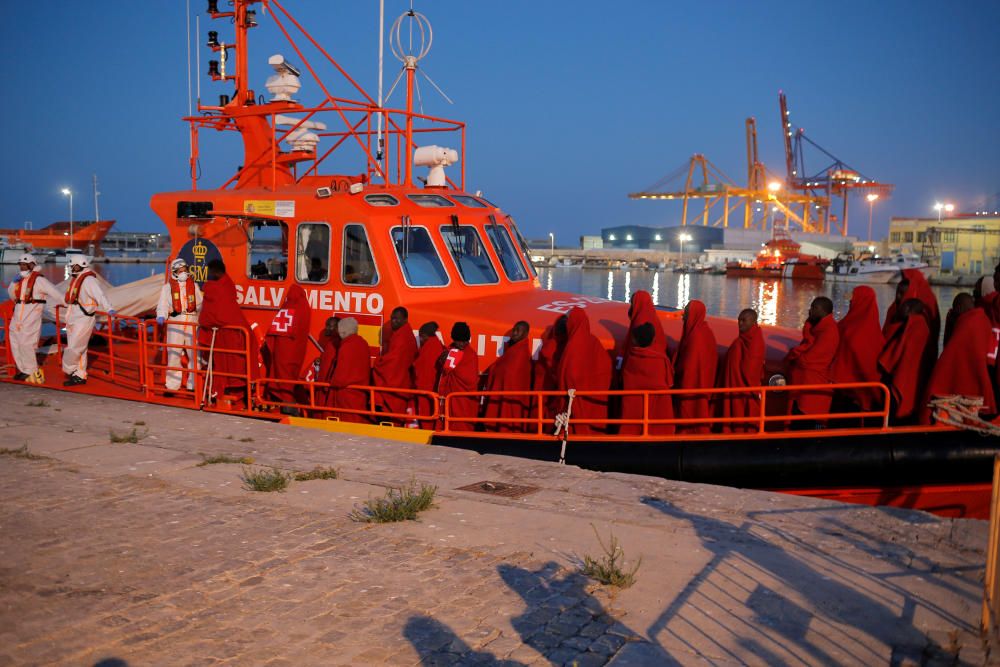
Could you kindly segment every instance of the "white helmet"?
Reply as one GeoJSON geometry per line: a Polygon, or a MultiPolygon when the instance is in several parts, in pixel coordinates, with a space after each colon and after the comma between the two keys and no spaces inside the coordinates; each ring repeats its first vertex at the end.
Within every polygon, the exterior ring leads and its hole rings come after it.
{"type": "Polygon", "coordinates": [[[170,267],[171,274],[176,274],[182,270],[187,268],[187,263],[183,258],[179,257],[171,262],[170,267]]]}
{"type": "Polygon", "coordinates": [[[37,264],[35,257],[29,253],[24,253],[19,257],[18,262],[20,264],[37,264]]]}
{"type": "Polygon", "coordinates": [[[74,253],[70,258],[70,262],[71,266],[78,266],[82,268],[89,268],[89,263],[87,259],[84,255],[78,253],[74,253]]]}

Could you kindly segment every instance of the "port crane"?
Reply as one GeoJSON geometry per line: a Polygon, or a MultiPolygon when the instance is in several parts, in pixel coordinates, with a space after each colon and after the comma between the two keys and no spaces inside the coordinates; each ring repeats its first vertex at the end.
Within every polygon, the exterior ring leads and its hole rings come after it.
{"type": "Polygon", "coordinates": [[[884,198],[890,196],[894,186],[871,179],[841,160],[807,136],[803,128],[791,125],[786,94],[779,90],[779,107],[786,162],[786,182],[789,188],[807,195],[825,199],[829,202],[835,197],[841,197],[842,215],[838,218],[828,215],[821,231],[832,234],[831,222],[844,237],[848,235],[849,196],[852,192],[884,198]],[[805,148],[807,144],[832,162],[810,175],[805,166],[805,148]]]}
{"type": "Polygon", "coordinates": [[[747,184],[741,187],[702,154],[695,154],[681,166],[655,183],[639,192],[630,193],[628,198],[639,200],[680,200],[682,204],[681,225],[700,224],[704,226],[729,227],[732,218],[742,218],[742,227],[766,229],[777,214],[783,215],[785,228],[792,224],[807,232],[822,232],[826,222],[826,213],[829,207],[829,197],[823,193],[798,192],[785,186],[779,176],[770,173],[759,159],[756,120],[752,116],[745,121],[747,172],[747,184]],[[699,212],[692,212],[691,200],[699,200],[703,203],[699,212]]]}

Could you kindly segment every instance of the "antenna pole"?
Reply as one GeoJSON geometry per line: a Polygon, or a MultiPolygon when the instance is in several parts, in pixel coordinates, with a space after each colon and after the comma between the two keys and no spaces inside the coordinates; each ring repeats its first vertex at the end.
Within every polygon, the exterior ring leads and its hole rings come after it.
{"type": "Polygon", "coordinates": [[[417,59],[411,55],[406,57],[404,64],[406,70],[407,84],[407,89],[405,139],[405,154],[403,157],[405,169],[404,172],[405,177],[404,184],[408,187],[412,186],[413,140],[413,103],[414,87],[417,59]]]}
{"type": "Polygon", "coordinates": [[[95,209],[95,222],[100,220],[98,204],[98,196],[101,194],[98,190],[98,180],[96,174],[93,174],[94,205],[95,209]]]}
{"type": "Polygon", "coordinates": [[[379,164],[379,168],[384,174],[383,153],[383,138],[382,134],[383,126],[383,116],[382,112],[383,102],[383,76],[384,44],[384,0],[380,0],[379,6],[378,75],[378,102],[379,112],[377,120],[377,147],[376,158],[379,164]]]}

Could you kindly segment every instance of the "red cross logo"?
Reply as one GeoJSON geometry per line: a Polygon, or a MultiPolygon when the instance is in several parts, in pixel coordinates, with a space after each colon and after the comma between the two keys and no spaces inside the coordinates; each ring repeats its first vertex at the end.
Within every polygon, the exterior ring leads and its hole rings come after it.
{"type": "Polygon", "coordinates": [[[286,309],[281,309],[275,316],[272,322],[271,328],[278,333],[287,333],[292,325],[294,320],[294,314],[292,310],[286,309]]]}

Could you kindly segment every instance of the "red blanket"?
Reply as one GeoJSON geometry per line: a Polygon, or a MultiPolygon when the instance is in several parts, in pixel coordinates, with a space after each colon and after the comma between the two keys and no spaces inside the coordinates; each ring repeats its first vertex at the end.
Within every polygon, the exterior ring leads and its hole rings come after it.
{"type": "Polygon", "coordinates": [[[925,362],[925,349],[930,339],[931,332],[925,319],[919,316],[910,316],[903,325],[899,327],[887,342],[878,360],[881,369],[885,375],[894,403],[893,417],[897,420],[905,420],[916,416],[920,407],[917,402],[923,397],[929,372],[929,368],[925,362]]]}
{"type": "MultiPolygon", "coordinates": [[[[288,289],[278,311],[273,318],[265,337],[267,369],[267,378],[295,380],[300,379],[302,367],[307,348],[311,322],[311,311],[305,291],[298,284],[292,284],[288,289]]],[[[267,385],[269,395],[276,401],[291,402],[295,401],[295,385],[274,384],[267,385]]]]}
{"type": "MultiPolygon", "coordinates": [[[[657,347],[655,342],[648,347],[633,347],[624,362],[622,373],[622,389],[627,391],[644,390],[662,390],[671,388],[674,378],[673,367],[663,348],[657,347]]],[[[671,395],[648,396],[648,419],[672,419],[674,415],[671,395]]],[[[646,397],[639,395],[622,397],[621,407],[623,419],[642,419],[646,397]]],[[[649,435],[672,434],[676,428],[672,425],[649,425],[649,435]]],[[[642,424],[622,424],[619,430],[620,434],[639,435],[642,431],[642,424]]]]}
{"type": "Polygon", "coordinates": [[[654,328],[654,339],[650,347],[663,351],[666,351],[666,339],[661,322],[650,294],[642,289],[632,295],[631,304],[629,310],[630,322],[629,327],[622,345],[622,354],[623,360],[627,358],[632,349],[632,335],[636,327],[649,322],[654,328]]]}
{"type": "MultiPolygon", "coordinates": [[[[438,385],[438,392],[442,397],[454,392],[473,392],[478,390],[479,377],[478,356],[471,344],[462,349],[448,347],[440,360],[440,377],[438,385]]],[[[457,397],[448,402],[450,418],[474,418],[478,416],[480,403],[478,397],[457,397]]],[[[453,431],[475,431],[476,423],[451,421],[448,428],[453,431]]]]}
{"type": "MultiPolygon", "coordinates": [[[[383,338],[382,352],[372,367],[373,384],[378,387],[413,388],[412,368],[418,352],[416,340],[408,323],[404,323],[398,330],[393,331],[388,323],[382,328],[383,338]]],[[[376,408],[388,413],[404,414],[410,403],[410,395],[380,392],[375,397],[376,408]]]]}
{"type": "MultiPolygon", "coordinates": [[[[762,332],[759,326],[755,325],[746,332],[740,333],[728,349],[723,366],[721,386],[729,388],[760,386],[763,382],[765,355],[765,344],[762,332]]],[[[727,418],[756,417],[760,415],[760,396],[756,393],[728,394],[722,400],[722,416],[727,418]]],[[[723,427],[724,431],[736,433],[757,432],[757,426],[750,423],[731,423],[723,427]]]]}
{"type": "MultiPolygon", "coordinates": [[[[341,341],[332,377],[330,381],[331,387],[328,405],[336,408],[343,409],[364,410],[368,408],[368,393],[364,390],[346,388],[352,385],[368,385],[370,377],[370,360],[368,342],[358,334],[352,334],[341,341]]],[[[352,413],[333,413],[345,422],[366,423],[370,421],[366,416],[352,413]]]]}
{"type": "Polygon", "coordinates": [[[993,341],[992,325],[985,312],[979,308],[973,308],[956,319],[953,332],[931,374],[925,399],[920,409],[921,423],[930,424],[931,411],[925,405],[930,398],[951,395],[958,395],[984,398],[984,404],[981,412],[990,415],[997,413],[996,403],[987,360],[987,356],[993,341]]]}
{"type": "Polygon", "coordinates": [[[204,282],[202,310],[199,315],[199,344],[207,349],[212,340],[212,328],[217,328],[212,359],[214,375],[212,391],[220,395],[230,388],[245,389],[246,381],[237,376],[245,376],[248,372],[252,381],[259,376],[259,350],[256,336],[251,334],[249,325],[238,304],[235,285],[230,277],[224,274],[217,280],[204,282]],[[246,361],[247,357],[241,352],[249,341],[249,370],[246,361]],[[222,327],[243,327],[242,331],[222,327]],[[225,353],[218,350],[230,350],[225,353]]]}
{"type": "MultiPolygon", "coordinates": [[[[589,321],[584,310],[574,306],[568,313],[567,326],[567,340],[558,366],[558,390],[565,391],[571,388],[580,391],[608,391],[611,383],[611,361],[606,350],[597,338],[590,333],[589,321]]],[[[585,397],[577,396],[572,403],[571,421],[582,419],[607,420],[607,395],[594,395],[585,397]]],[[[598,422],[590,424],[574,424],[571,432],[579,434],[604,433],[607,425],[598,422]]]]}
{"type": "MultiPolygon", "coordinates": [[[[717,343],[713,333],[706,320],[706,309],[704,303],[693,299],[688,305],[680,342],[674,358],[675,377],[674,388],[714,388],[718,363],[717,343]]],[[[707,418],[711,416],[709,396],[705,395],[680,395],[675,395],[675,405],[678,418],[707,418]]],[[[708,433],[711,425],[707,422],[700,424],[678,426],[678,432],[689,433],[708,433]]]]}
{"type": "MultiPolygon", "coordinates": [[[[808,322],[803,326],[803,341],[790,351],[786,357],[788,383],[792,385],[825,384],[832,382],[831,369],[839,344],[839,331],[836,322],[832,314],[822,318],[815,326],[808,322]]],[[[814,414],[829,413],[832,400],[832,391],[820,390],[790,392],[791,402],[804,414],[814,414]]]]}
{"type": "MultiPolygon", "coordinates": [[[[872,287],[860,286],[853,290],[849,311],[838,323],[840,340],[837,352],[831,371],[833,381],[837,383],[864,382],[878,382],[881,378],[881,372],[878,367],[878,358],[885,343],[879,323],[879,313],[876,295],[872,287]]],[[[882,391],[874,389],[843,390],[846,396],[864,410],[880,407],[884,399],[882,391]]]]}
{"type": "MultiPolygon", "coordinates": [[[[437,387],[439,371],[439,361],[445,350],[444,344],[435,336],[428,339],[421,344],[413,366],[413,372],[415,388],[420,390],[433,392],[437,391],[437,387]]],[[[428,415],[432,413],[434,408],[431,397],[419,396],[415,403],[415,413],[419,415],[428,415]]]]}
{"type": "MultiPolygon", "coordinates": [[[[486,391],[530,391],[532,378],[530,339],[525,339],[513,344],[507,343],[503,355],[489,368],[486,391]]],[[[531,400],[529,396],[507,396],[503,397],[488,397],[484,416],[489,418],[514,419],[525,419],[531,416],[531,400]]],[[[524,432],[536,429],[529,428],[527,422],[521,423],[496,423],[496,430],[502,432],[524,432]]]]}

